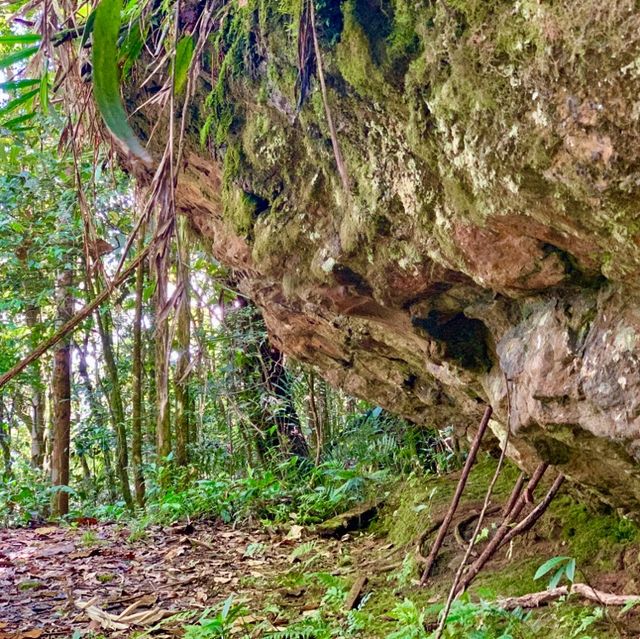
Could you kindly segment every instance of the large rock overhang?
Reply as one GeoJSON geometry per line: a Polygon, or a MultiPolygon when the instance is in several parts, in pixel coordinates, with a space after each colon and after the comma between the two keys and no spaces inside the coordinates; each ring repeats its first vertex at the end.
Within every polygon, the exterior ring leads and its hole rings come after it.
{"type": "Polygon", "coordinates": [[[233,269],[241,287],[262,309],[273,339],[290,355],[314,366],[332,383],[419,423],[441,428],[474,426],[488,402],[494,409],[493,431],[513,431],[509,454],[527,469],[543,459],[619,508],[640,514],[640,308],[638,301],[640,254],[640,16],[633,2],[520,3],[492,2],[407,3],[354,0],[341,3],[341,14],[321,34],[328,103],[351,185],[347,194],[338,175],[322,95],[315,83],[301,110],[295,108],[296,43],[276,2],[262,2],[268,13],[252,21],[255,33],[242,70],[228,80],[227,92],[234,119],[222,139],[199,146],[197,136],[209,116],[206,97],[212,86],[203,78],[191,110],[184,164],[178,185],[178,208],[208,243],[215,258],[233,269]]]}

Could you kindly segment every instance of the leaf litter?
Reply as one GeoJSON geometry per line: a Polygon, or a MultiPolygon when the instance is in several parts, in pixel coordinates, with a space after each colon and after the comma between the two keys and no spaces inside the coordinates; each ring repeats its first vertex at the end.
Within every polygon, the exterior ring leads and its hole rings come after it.
{"type": "MultiPolygon", "coordinates": [[[[121,525],[88,523],[80,527],[49,526],[32,529],[0,529],[0,639],[41,639],[77,636],[92,632],[109,637],[126,637],[141,631],[159,637],[180,637],[185,613],[198,614],[234,594],[236,601],[250,604],[252,611],[259,610],[259,603],[273,590],[266,585],[274,576],[286,572],[291,566],[291,553],[303,537],[303,528],[297,527],[288,535],[255,528],[233,528],[220,522],[201,522],[182,525],[149,527],[140,538],[121,525]]],[[[331,565],[331,553],[338,550],[338,541],[317,540],[324,547],[316,552],[331,565]]]]}

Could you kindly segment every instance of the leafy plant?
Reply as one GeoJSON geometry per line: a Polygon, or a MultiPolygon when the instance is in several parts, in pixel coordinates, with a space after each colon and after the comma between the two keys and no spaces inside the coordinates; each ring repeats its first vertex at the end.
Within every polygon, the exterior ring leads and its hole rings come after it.
{"type": "Polygon", "coordinates": [[[547,585],[548,589],[555,588],[565,577],[569,583],[573,583],[575,576],[576,566],[576,562],[574,558],[562,556],[558,556],[548,560],[539,567],[534,576],[534,579],[537,580],[554,571],[547,585]]]}
{"type": "Polygon", "coordinates": [[[185,627],[185,639],[211,639],[228,637],[234,623],[244,612],[244,607],[233,604],[233,595],[230,595],[225,601],[220,609],[214,616],[210,616],[214,609],[207,609],[199,620],[198,625],[189,625],[185,627]]]}

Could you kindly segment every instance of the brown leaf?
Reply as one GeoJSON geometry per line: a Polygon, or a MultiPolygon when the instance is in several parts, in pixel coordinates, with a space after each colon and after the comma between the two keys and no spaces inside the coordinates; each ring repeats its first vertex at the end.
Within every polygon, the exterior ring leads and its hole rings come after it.
{"type": "Polygon", "coordinates": [[[28,631],[24,632],[21,633],[22,637],[26,639],[38,639],[43,633],[43,629],[39,628],[35,628],[28,631]]]}

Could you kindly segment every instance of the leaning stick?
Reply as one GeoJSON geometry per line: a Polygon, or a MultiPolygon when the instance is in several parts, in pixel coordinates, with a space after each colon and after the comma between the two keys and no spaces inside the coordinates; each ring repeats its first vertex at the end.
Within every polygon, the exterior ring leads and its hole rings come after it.
{"type": "Polygon", "coordinates": [[[525,480],[525,474],[523,471],[519,476],[515,484],[511,494],[503,510],[503,517],[507,517],[510,513],[514,507],[519,497],[520,497],[525,480]]]}
{"type": "Polygon", "coordinates": [[[560,474],[557,477],[542,501],[525,517],[514,527],[509,530],[501,542],[499,548],[510,542],[513,538],[530,530],[537,521],[544,513],[557,493],[565,479],[564,475],[560,474]]]}
{"type": "Polygon", "coordinates": [[[23,359],[9,370],[0,376],[0,389],[5,386],[8,382],[60,341],[76,328],[81,322],[92,314],[94,310],[107,300],[115,289],[120,286],[130,277],[137,267],[147,256],[151,247],[150,243],[116,279],[111,282],[94,300],[87,304],[69,320],[53,335],[45,340],[23,359]]]}
{"type": "MultiPolygon", "coordinates": [[[[526,501],[525,494],[521,494],[518,498],[515,504],[481,554],[471,566],[461,581],[456,595],[460,594],[466,590],[468,586],[475,578],[482,568],[497,550],[501,546],[501,542],[508,533],[511,527],[526,505],[526,501]]],[[[548,463],[541,463],[536,469],[529,482],[525,493],[532,494],[548,467],[548,463]]]]}
{"type": "Polygon", "coordinates": [[[434,564],[447,532],[458,506],[472,467],[478,452],[482,438],[485,432],[492,414],[492,410],[491,406],[487,406],[466,461],[449,509],[442,524],[441,525],[436,539],[426,560],[426,564],[421,578],[420,585],[424,586],[427,582],[434,564]]]}
{"type": "MultiPolygon", "coordinates": [[[[498,463],[493,476],[487,489],[482,509],[463,558],[454,576],[447,599],[445,606],[441,614],[440,620],[435,635],[435,639],[441,639],[442,635],[444,631],[452,604],[458,590],[458,585],[471,555],[482,526],[485,516],[489,514],[489,504],[496,484],[502,469],[505,459],[511,433],[510,424],[510,401],[509,406],[507,424],[507,432],[498,463]]],[[[496,512],[500,510],[499,506],[490,510],[492,510],[496,512]]],[[[507,398],[509,398],[508,391],[508,382],[507,385],[507,398]]]]}

